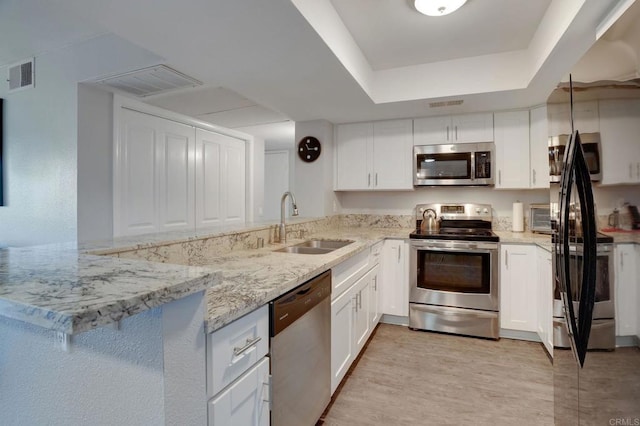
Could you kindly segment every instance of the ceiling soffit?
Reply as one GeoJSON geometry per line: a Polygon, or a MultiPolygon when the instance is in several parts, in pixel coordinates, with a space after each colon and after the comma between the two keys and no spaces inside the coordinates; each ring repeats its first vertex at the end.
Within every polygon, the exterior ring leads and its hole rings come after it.
{"type": "Polygon", "coordinates": [[[291,0],[297,8],[375,104],[486,93],[523,90],[535,86],[551,90],[564,74],[582,56],[595,40],[596,28],[602,19],[615,4],[615,0],[553,0],[545,11],[526,48],[515,50],[379,70],[375,70],[341,19],[330,0],[291,0]]]}

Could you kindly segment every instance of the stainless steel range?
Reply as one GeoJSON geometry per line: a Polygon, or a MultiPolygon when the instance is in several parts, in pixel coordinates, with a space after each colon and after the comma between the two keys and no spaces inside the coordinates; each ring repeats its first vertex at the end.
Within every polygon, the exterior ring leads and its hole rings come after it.
{"type": "Polygon", "coordinates": [[[413,329],[427,330],[498,339],[499,335],[498,246],[499,238],[492,230],[492,217],[491,206],[486,204],[422,204],[416,206],[416,230],[410,234],[411,254],[410,258],[411,272],[409,327],[413,329]],[[434,216],[439,226],[432,226],[434,216]],[[423,226],[423,220],[428,222],[429,226],[423,226]]]}

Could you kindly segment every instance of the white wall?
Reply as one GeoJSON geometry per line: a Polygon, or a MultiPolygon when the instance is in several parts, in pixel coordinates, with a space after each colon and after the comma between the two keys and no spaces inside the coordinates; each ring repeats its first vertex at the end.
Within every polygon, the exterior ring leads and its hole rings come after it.
{"type": "MultiPolygon", "coordinates": [[[[77,235],[77,101],[77,82],[102,75],[134,69],[158,63],[160,58],[113,35],[103,35],[65,49],[49,52],[35,58],[35,88],[7,94],[8,84],[0,84],[0,97],[5,98],[4,139],[5,207],[0,207],[0,244],[20,246],[41,243],[75,240],[77,235]]],[[[1,68],[0,75],[6,75],[6,68],[1,68]]]]}
{"type": "MultiPolygon", "coordinates": [[[[296,122],[295,140],[299,141],[306,136],[314,136],[322,143],[322,149],[320,157],[314,163],[305,163],[296,154],[293,173],[294,177],[294,183],[292,189],[298,202],[298,206],[301,217],[322,217],[334,214],[333,208],[335,197],[333,190],[333,147],[334,143],[333,126],[330,122],[323,120],[313,120],[315,121],[296,122]]],[[[293,152],[297,152],[297,142],[293,152]]]]}
{"type": "Polygon", "coordinates": [[[428,187],[426,188],[419,188],[413,191],[391,192],[341,192],[337,194],[340,204],[340,212],[345,214],[354,213],[371,213],[382,214],[411,215],[415,214],[414,208],[416,204],[427,203],[459,203],[463,202],[491,204],[494,210],[494,215],[502,217],[512,217],[512,203],[518,200],[525,204],[525,208],[532,203],[549,203],[549,190],[545,189],[535,190],[498,190],[487,187],[428,187]]]}
{"type": "Polygon", "coordinates": [[[103,425],[206,425],[205,333],[202,319],[205,313],[204,291],[122,320],[119,331],[106,326],[73,336],[70,349],[67,353],[55,343],[53,331],[0,316],[0,423],[4,426],[39,425],[64,426],[103,425]]]}
{"type": "Polygon", "coordinates": [[[113,235],[113,95],[109,92],[81,83],[78,87],[78,143],[77,172],[78,176],[77,189],[78,193],[77,220],[77,239],[81,242],[110,239],[113,235]]]}

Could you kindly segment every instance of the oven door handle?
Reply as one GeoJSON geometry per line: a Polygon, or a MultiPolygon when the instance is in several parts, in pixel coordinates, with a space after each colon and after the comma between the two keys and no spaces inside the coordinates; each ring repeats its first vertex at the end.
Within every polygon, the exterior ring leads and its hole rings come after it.
{"type": "Polygon", "coordinates": [[[417,250],[436,250],[440,251],[461,252],[475,251],[486,252],[494,252],[498,250],[497,245],[478,244],[470,243],[472,244],[450,245],[445,245],[426,243],[412,243],[411,247],[417,250]]]}

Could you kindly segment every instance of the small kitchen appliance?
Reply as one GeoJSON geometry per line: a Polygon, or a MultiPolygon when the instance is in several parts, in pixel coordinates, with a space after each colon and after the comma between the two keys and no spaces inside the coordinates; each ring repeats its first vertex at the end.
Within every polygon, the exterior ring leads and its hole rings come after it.
{"type": "Polygon", "coordinates": [[[549,202],[544,204],[530,204],[529,228],[532,232],[537,233],[550,234],[552,233],[551,218],[551,208],[549,202]]]}
{"type": "Polygon", "coordinates": [[[631,225],[632,229],[636,230],[640,229],[640,214],[638,210],[637,206],[629,205],[628,208],[629,212],[631,216],[631,225]]]}
{"type": "Polygon", "coordinates": [[[494,184],[494,174],[492,163],[495,156],[495,145],[492,141],[484,143],[468,143],[414,146],[414,161],[413,165],[414,181],[414,186],[442,186],[446,185],[457,186],[488,186],[494,184]]]}
{"type": "Polygon", "coordinates": [[[416,230],[410,234],[410,284],[409,327],[416,330],[428,330],[495,339],[499,339],[498,258],[498,246],[499,238],[492,230],[492,217],[491,206],[486,204],[421,204],[416,207],[416,230]],[[432,214],[427,210],[432,210],[439,219],[439,230],[430,232],[423,231],[423,220],[432,214]]]}

